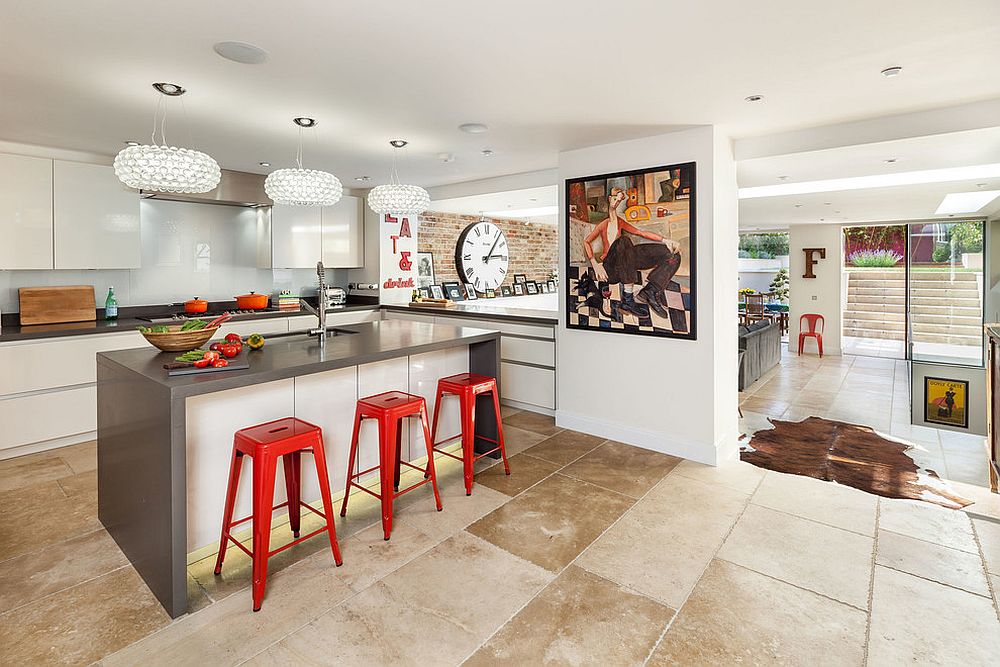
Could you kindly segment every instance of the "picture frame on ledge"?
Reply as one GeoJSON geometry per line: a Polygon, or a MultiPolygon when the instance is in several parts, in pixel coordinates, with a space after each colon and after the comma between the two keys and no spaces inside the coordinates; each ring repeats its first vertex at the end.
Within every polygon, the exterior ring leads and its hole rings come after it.
{"type": "Polygon", "coordinates": [[[418,287],[418,293],[420,297],[425,299],[430,297],[430,291],[428,287],[418,287]]]}
{"type": "Polygon", "coordinates": [[[557,289],[556,284],[554,280],[548,280],[547,283],[548,289],[550,293],[556,293],[557,289]]]}
{"type": "Polygon", "coordinates": [[[524,295],[524,285],[519,282],[515,282],[512,287],[513,287],[513,295],[518,296],[524,295]]]}
{"type": "Polygon", "coordinates": [[[566,328],[599,332],[697,340],[697,219],[696,162],[686,162],[626,171],[612,172],[565,180],[564,238],[573,240],[565,244],[563,269],[558,273],[567,286],[564,298],[566,328]]]}
{"type": "Polygon", "coordinates": [[[443,289],[441,285],[434,284],[429,286],[431,297],[435,299],[445,299],[443,289]]]}
{"type": "Polygon", "coordinates": [[[511,286],[507,285],[502,285],[500,289],[501,291],[501,296],[506,297],[512,296],[513,292],[511,286]]]}
{"type": "Polygon", "coordinates": [[[496,294],[494,289],[492,288],[488,288],[485,293],[486,298],[491,299],[496,297],[496,294]]]}
{"type": "Polygon", "coordinates": [[[454,302],[464,301],[464,291],[458,282],[444,282],[442,286],[446,298],[454,302]]]}
{"type": "Polygon", "coordinates": [[[539,293],[538,284],[534,281],[528,281],[525,285],[526,293],[529,295],[534,295],[539,293]]]}
{"type": "Polygon", "coordinates": [[[418,252],[416,255],[417,281],[417,287],[429,287],[435,283],[435,278],[433,258],[433,254],[428,252],[418,252]]]}
{"type": "Polygon", "coordinates": [[[543,294],[547,294],[549,292],[547,283],[543,282],[538,282],[538,286],[539,292],[543,294]]]}
{"type": "Polygon", "coordinates": [[[513,279],[514,285],[519,283],[523,285],[527,282],[526,275],[524,274],[514,274],[513,279]]]}
{"type": "Polygon", "coordinates": [[[466,283],[465,288],[466,296],[467,300],[476,300],[478,297],[476,290],[472,284],[466,283]]]}

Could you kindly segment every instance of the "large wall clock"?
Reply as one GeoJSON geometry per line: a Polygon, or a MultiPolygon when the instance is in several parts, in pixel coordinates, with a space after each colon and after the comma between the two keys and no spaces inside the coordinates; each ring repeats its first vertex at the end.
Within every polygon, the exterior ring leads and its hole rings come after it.
{"type": "Polygon", "coordinates": [[[460,235],[456,245],[455,264],[462,281],[474,286],[477,291],[484,292],[488,289],[498,289],[505,278],[509,267],[509,250],[506,237],[497,225],[487,220],[482,220],[466,227],[460,235]]]}

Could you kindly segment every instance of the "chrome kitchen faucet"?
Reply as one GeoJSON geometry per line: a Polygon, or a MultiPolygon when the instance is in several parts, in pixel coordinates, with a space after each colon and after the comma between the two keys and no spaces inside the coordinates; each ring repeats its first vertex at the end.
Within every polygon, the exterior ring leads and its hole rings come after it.
{"type": "Polygon", "coordinates": [[[316,269],[318,278],[319,287],[318,308],[314,308],[304,300],[300,298],[300,305],[318,318],[318,327],[308,331],[309,336],[317,336],[322,349],[325,345],[327,335],[326,322],[326,312],[329,305],[329,300],[325,278],[325,269],[322,261],[317,263],[316,269]]]}

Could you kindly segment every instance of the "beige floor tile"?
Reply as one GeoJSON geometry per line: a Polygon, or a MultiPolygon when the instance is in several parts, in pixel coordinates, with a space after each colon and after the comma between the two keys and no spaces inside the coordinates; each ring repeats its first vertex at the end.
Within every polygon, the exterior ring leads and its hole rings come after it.
{"type": "Polygon", "coordinates": [[[964,511],[971,515],[976,515],[1000,520],[1000,494],[994,493],[989,489],[981,486],[967,484],[959,482],[949,482],[950,486],[965,499],[972,501],[971,505],[967,506],[964,511]]]}
{"type": "Polygon", "coordinates": [[[192,613],[196,612],[213,603],[207,593],[194,578],[189,572],[187,578],[187,612],[192,613]]]}
{"type": "Polygon", "coordinates": [[[522,411],[521,409],[515,408],[511,406],[501,403],[501,417],[505,420],[509,417],[522,411]]]}
{"type": "Polygon", "coordinates": [[[37,504],[28,504],[7,507],[2,519],[4,525],[0,532],[0,561],[42,549],[74,537],[104,528],[97,517],[97,497],[67,498],[55,482],[54,489],[39,498],[37,504]]]}
{"type": "Polygon", "coordinates": [[[31,455],[0,461],[0,492],[13,490],[49,481],[54,481],[74,474],[71,468],[59,458],[45,453],[45,455],[31,455]]]}
{"type": "Polygon", "coordinates": [[[876,567],[873,592],[869,652],[869,663],[873,665],[907,664],[968,665],[994,664],[1000,652],[1000,626],[995,609],[988,599],[888,568],[876,567]]]}
{"type": "Polygon", "coordinates": [[[72,470],[76,474],[97,470],[97,440],[51,450],[51,453],[58,455],[72,470]]]}
{"type": "Polygon", "coordinates": [[[565,430],[553,436],[526,450],[529,455],[546,460],[561,466],[565,466],[570,463],[593,450],[606,440],[602,438],[569,430],[565,430]]]}
{"type": "Polygon", "coordinates": [[[978,553],[969,518],[964,512],[942,508],[928,503],[916,501],[880,498],[879,528],[940,545],[973,553],[978,553]]]}
{"type": "Polygon", "coordinates": [[[69,497],[97,497],[97,470],[92,470],[59,479],[58,483],[65,494],[69,497]]]}
{"type": "Polygon", "coordinates": [[[876,563],[888,567],[981,595],[989,597],[989,589],[982,561],[978,555],[938,545],[887,531],[880,531],[876,563]]]}
{"type": "Polygon", "coordinates": [[[561,429],[555,425],[554,417],[533,412],[527,411],[521,411],[503,419],[506,438],[506,426],[511,426],[549,436],[558,433],[561,429]]]}
{"type": "Polygon", "coordinates": [[[169,617],[131,566],[120,568],[103,576],[34,601],[0,617],[0,644],[3,648],[3,663],[11,665],[62,664],[80,665],[89,664],[149,634],[169,622],[169,617]]]}
{"type": "Polygon", "coordinates": [[[777,417],[784,413],[790,407],[790,401],[786,399],[768,398],[760,397],[756,393],[744,401],[741,407],[744,411],[751,411],[770,416],[777,417]]]}
{"type": "Polygon", "coordinates": [[[652,597],[675,609],[679,608],[696,583],[733,524],[748,502],[748,496],[727,488],[671,474],[581,555],[576,564],[590,571],[652,597]]]}
{"type": "Polygon", "coordinates": [[[466,533],[459,533],[288,637],[256,658],[251,664],[456,665],[469,655],[551,580],[553,575],[486,542],[466,533]]]}
{"type": "Polygon", "coordinates": [[[752,494],[758,486],[765,475],[766,471],[756,466],[740,461],[728,461],[718,466],[713,466],[702,464],[692,461],[684,460],[673,470],[671,474],[701,481],[710,484],[716,484],[746,494],[752,494]]]}
{"type": "Polygon", "coordinates": [[[640,665],[646,659],[674,614],[674,610],[607,580],[571,565],[499,631],[465,663],[466,667],[493,665],[564,664],[640,665]]]}
{"type": "Polygon", "coordinates": [[[803,476],[769,471],[752,498],[751,503],[791,514],[836,527],[874,537],[878,497],[852,488],[803,476]]]}
{"type": "Polygon", "coordinates": [[[330,568],[320,559],[306,559],[269,578],[262,608],[259,612],[252,612],[252,596],[248,588],[193,613],[186,615],[159,631],[105,659],[104,665],[143,665],[236,664],[257,654],[273,643],[347,599],[354,593],[338,575],[342,568],[330,568]]]}
{"type": "Polygon", "coordinates": [[[469,532],[533,563],[552,571],[561,570],[634,504],[634,500],[617,493],[555,473],[467,528],[469,532]]]}
{"type": "Polygon", "coordinates": [[[990,483],[988,458],[984,455],[976,456],[950,453],[945,450],[944,459],[947,472],[946,478],[952,480],[984,487],[989,487],[990,483]]]}
{"type": "Polygon", "coordinates": [[[544,440],[548,436],[533,431],[520,428],[505,422],[503,428],[505,447],[508,457],[513,456],[535,445],[544,440]]]}
{"type": "Polygon", "coordinates": [[[973,519],[974,528],[979,540],[985,560],[987,568],[990,573],[1000,575],[1000,522],[983,519],[973,519]]]}
{"type": "MultiPolygon", "coordinates": [[[[391,540],[385,541],[381,525],[373,525],[341,542],[341,546],[344,565],[336,574],[355,591],[362,590],[434,547],[439,542],[427,536],[403,520],[398,520],[394,522],[391,540]]],[[[309,557],[321,561],[328,567],[335,565],[332,554],[328,549],[309,557]]]]}
{"type": "MultiPolygon", "coordinates": [[[[60,480],[51,480],[0,491],[0,525],[4,525],[2,520],[8,519],[23,518],[35,513],[47,511],[49,505],[55,503],[57,507],[64,502],[67,496],[60,485],[60,480]]],[[[0,471],[0,475],[6,474],[0,471]]]]}
{"type": "Polygon", "coordinates": [[[863,609],[867,608],[874,539],[868,537],[765,508],[751,505],[741,517],[717,554],[720,558],[854,606],[863,609]]]}
{"type": "Polygon", "coordinates": [[[680,458],[613,441],[608,441],[564,468],[561,473],[636,498],[641,497],[683,460],[680,458]]]}
{"type": "Polygon", "coordinates": [[[728,665],[737,664],[760,665],[859,665],[863,663],[866,613],[821,596],[724,561],[714,560],[708,568],[649,661],[648,665],[728,665]]]}
{"type": "Polygon", "coordinates": [[[483,485],[511,497],[518,495],[560,468],[559,465],[522,453],[509,457],[511,475],[507,475],[501,462],[475,474],[476,485],[483,485]]]}
{"type": "Polygon", "coordinates": [[[51,545],[39,551],[23,555],[0,562],[0,614],[42,597],[106,574],[129,563],[110,536],[102,528],[83,535],[51,545]]]}

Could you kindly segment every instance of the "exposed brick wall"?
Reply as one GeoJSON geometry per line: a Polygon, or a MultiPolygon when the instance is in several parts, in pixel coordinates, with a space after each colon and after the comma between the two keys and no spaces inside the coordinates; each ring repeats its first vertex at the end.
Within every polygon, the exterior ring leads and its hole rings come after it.
{"type": "MultiPolygon", "coordinates": [[[[558,238],[556,225],[533,223],[523,220],[486,218],[503,230],[510,248],[508,274],[504,284],[512,284],[514,274],[525,274],[528,280],[544,281],[557,266],[558,238]]],[[[438,284],[444,281],[460,281],[454,262],[455,247],[460,234],[469,225],[482,219],[479,215],[464,215],[428,211],[420,216],[418,231],[418,252],[432,252],[434,259],[435,279],[438,284]]]]}

